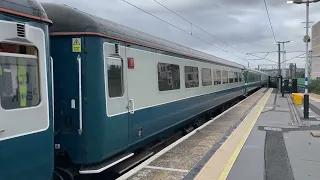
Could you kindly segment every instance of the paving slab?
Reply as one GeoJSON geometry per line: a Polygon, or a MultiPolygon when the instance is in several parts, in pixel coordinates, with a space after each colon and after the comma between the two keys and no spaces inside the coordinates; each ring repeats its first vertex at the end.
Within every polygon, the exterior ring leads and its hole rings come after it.
{"type": "Polygon", "coordinates": [[[287,149],[295,179],[298,180],[320,179],[320,142],[319,138],[313,138],[309,131],[293,131],[284,134],[284,137],[287,149]]]}
{"type": "Polygon", "coordinates": [[[256,124],[247,140],[245,145],[243,147],[235,163],[232,168],[230,173],[227,178],[227,180],[263,180],[264,176],[264,146],[265,132],[261,131],[258,130],[258,125],[256,124]]]}

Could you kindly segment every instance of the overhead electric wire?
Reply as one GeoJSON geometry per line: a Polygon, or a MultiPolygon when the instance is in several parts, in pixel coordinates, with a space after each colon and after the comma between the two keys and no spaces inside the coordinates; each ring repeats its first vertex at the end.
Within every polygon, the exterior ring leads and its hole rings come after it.
{"type": "Polygon", "coordinates": [[[230,45],[226,42],[222,40],[216,36],[206,30],[195,24],[189,20],[179,14],[173,10],[164,5],[156,0],[152,0],[155,2],[166,9],[173,13],[179,17],[186,21],[192,25],[196,27],[202,31],[213,37],[218,40],[222,43],[238,51],[243,54],[245,54],[242,51],[230,45]]]}
{"type": "MultiPolygon", "coordinates": [[[[278,53],[278,51],[271,51],[267,52],[250,52],[246,54],[256,54],[269,53],[278,53]]],[[[302,52],[301,53],[306,51],[286,51],[286,54],[291,53],[297,53],[300,52],[298,53],[302,52]]]]}
{"type": "MultiPolygon", "coordinates": [[[[270,53],[271,52],[266,52],[267,54],[260,60],[266,60],[266,58],[270,53]]],[[[273,50],[277,45],[277,44],[271,49],[273,50]]],[[[269,60],[267,60],[273,62],[275,61],[269,60]]]]}
{"type": "Polygon", "coordinates": [[[263,58],[262,60],[263,60],[269,55],[269,51],[263,58]]]}
{"type": "Polygon", "coordinates": [[[266,2],[266,0],[263,0],[264,2],[265,7],[269,22],[273,36],[275,42],[277,45],[277,42],[274,31],[271,21],[269,13],[266,2]]]}
{"type": "MultiPolygon", "coordinates": [[[[261,60],[265,60],[266,58],[269,54],[268,52],[265,56],[258,59],[247,59],[253,61],[261,60]]],[[[258,57],[257,55],[256,57],[258,57]]]]}
{"type": "MultiPolygon", "coordinates": [[[[246,54],[240,50],[231,45],[224,41],[219,38],[206,30],[195,24],[189,20],[179,14],[173,10],[169,8],[163,4],[156,0],[152,0],[155,2],[166,9],[173,13],[187,22],[191,24],[191,26],[195,26],[196,27],[202,31],[213,37],[218,40],[222,43],[225,44],[225,45],[230,47],[241,53],[242,54],[249,55],[251,54],[246,54]]],[[[247,62],[247,58],[239,58],[247,62]]],[[[192,35],[192,32],[191,33],[192,35]]]]}
{"type": "Polygon", "coordinates": [[[282,62],[281,63],[281,64],[288,61],[292,60],[301,56],[307,53],[303,53],[301,54],[286,60],[282,62]]]}
{"type": "Polygon", "coordinates": [[[247,60],[231,53],[226,50],[223,49],[213,44],[198,37],[192,34],[191,34],[187,31],[171,23],[166,21],[151,13],[131,3],[125,0],[121,0],[124,2],[134,7],[155,18],[175,28],[185,33],[198,39],[199,40],[204,42],[224,52],[238,58],[247,62],[248,62],[247,60]]]}
{"type": "MultiPolygon", "coordinates": [[[[264,58],[267,56],[263,57],[262,57],[255,55],[251,55],[258,58],[261,58],[258,60],[264,60],[276,63],[278,62],[268,59],[264,58]]],[[[249,58],[248,60],[250,60],[249,58]]],[[[252,58],[252,60],[253,60],[253,59],[252,58]]]]}
{"type": "MultiPolygon", "coordinates": [[[[198,28],[204,32],[210,35],[221,42],[225,44],[225,45],[230,47],[236,50],[242,54],[244,54],[242,51],[230,45],[226,42],[217,37],[211,33],[205,30],[192,22],[179,14],[166,6],[156,0],[152,0],[163,7],[173,13],[179,17],[183,19],[192,25],[198,28]]],[[[266,52],[267,54],[262,58],[257,60],[265,60],[265,59],[269,54],[270,53],[266,52]]],[[[246,60],[247,62],[251,60],[252,60],[254,59],[249,59],[245,58],[245,62],[246,60]]],[[[253,55],[246,53],[246,55],[252,56],[254,57],[253,55]]],[[[277,45],[276,43],[275,47],[271,48],[274,49],[277,45]]],[[[271,60],[270,60],[268,61],[275,62],[271,60]]],[[[269,14],[268,15],[269,17],[269,14]]],[[[273,29],[272,30],[273,32],[273,29]]],[[[274,36],[274,33],[273,34],[274,36]]]]}

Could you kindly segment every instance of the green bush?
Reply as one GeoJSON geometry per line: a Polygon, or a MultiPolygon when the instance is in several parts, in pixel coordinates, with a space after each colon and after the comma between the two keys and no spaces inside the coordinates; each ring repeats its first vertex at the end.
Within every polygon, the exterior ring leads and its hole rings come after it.
{"type": "Polygon", "coordinates": [[[310,83],[309,88],[309,89],[311,93],[320,94],[320,79],[316,79],[318,80],[314,80],[310,83]]]}

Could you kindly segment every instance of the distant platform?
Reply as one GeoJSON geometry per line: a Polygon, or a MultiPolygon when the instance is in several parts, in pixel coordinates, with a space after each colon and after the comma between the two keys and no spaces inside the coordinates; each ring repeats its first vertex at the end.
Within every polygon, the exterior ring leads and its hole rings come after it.
{"type": "Polygon", "coordinates": [[[118,179],[143,180],[157,179],[166,180],[194,179],[199,180],[261,180],[265,179],[272,180],[278,180],[282,179],[289,180],[320,180],[320,174],[320,95],[310,94],[310,119],[303,119],[303,112],[302,105],[294,105],[290,95],[283,96],[275,89],[269,89],[263,88],[258,91],[246,99],[210,121],[203,126],[174,143],[118,179]]]}

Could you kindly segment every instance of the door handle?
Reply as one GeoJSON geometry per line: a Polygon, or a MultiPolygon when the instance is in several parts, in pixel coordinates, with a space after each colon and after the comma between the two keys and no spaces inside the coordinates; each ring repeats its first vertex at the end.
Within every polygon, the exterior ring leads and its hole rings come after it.
{"type": "Polygon", "coordinates": [[[130,114],[134,114],[135,112],[134,104],[134,100],[132,99],[130,99],[129,102],[128,106],[129,112],[130,114]]]}
{"type": "Polygon", "coordinates": [[[5,131],[5,129],[0,129],[0,133],[4,133],[5,131]]]}

